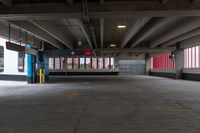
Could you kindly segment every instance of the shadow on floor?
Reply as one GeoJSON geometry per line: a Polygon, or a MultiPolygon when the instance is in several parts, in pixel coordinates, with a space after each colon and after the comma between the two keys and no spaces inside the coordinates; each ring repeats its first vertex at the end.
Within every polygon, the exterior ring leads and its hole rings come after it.
{"type": "Polygon", "coordinates": [[[47,82],[49,84],[64,83],[70,83],[85,82],[98,82],[103,81],[101,82],[110,81],[116,80],[115,81],[117,80],[113,78],[119,77],[117,76],[66,76],[68,77],[64,76],[51,76],[47,82]]]}

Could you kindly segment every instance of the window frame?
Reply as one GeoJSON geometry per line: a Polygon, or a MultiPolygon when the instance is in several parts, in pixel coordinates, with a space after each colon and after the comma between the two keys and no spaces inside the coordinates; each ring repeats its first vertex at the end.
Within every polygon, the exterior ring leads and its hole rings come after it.
{"type": "Polygon", "coordinates": [[[18,72],[25,72],[25,55],[26,57],[25,53],[19,52],[18,53],[18,72]],[[19,59],[20,53],[23,54],[23,59],[22,57],[23,61],[22,60],[23,64],[22,62],[23,65],[21,70],[19,67],[19,61],[20,57],[19,59]]]}
{"type": "MultiPolygon", "coordinates": [[[[4,51],[5,51],[4,46],[0,46],[0,50],[2,47],[3,50],[3,55],[2,53],[3,57],[2,56],[3,60],[3,67],[2,65],[3,69],[0,69],[0,73],[4,72],[5,63],[4,60],[4,56],[5,52],[4,51]]],[[[0,58],[1,58],[1,57],[0,56],[0,58]]]]}

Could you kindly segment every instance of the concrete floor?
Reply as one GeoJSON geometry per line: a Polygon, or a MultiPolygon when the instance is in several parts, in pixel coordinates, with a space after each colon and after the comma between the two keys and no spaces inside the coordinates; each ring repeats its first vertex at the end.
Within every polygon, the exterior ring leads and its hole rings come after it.
{"type": "Polygon", "coordinates": [[[155,77],[137,76],[119,76],[111,77],[84,77],[62,78],[52,79],[51,83],[44,85],[27,85],[23,82],[10,82],[0,81],[0,133],[191,133],[200,132],[200,82],[176,80],[155,77]]]}

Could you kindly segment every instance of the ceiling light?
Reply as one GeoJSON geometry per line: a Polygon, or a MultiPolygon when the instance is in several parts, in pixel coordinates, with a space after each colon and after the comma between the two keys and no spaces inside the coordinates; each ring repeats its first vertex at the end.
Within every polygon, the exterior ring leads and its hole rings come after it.
{"type": "Polygon", "coordinates": [[[118,29],[122,29],[126,28],[126,25],[118,25],[117,27],[118,29]]]}
{"type": "Polygon", "coordinates": [[[78,46],[82,46],[82,42],[79,38],[78,42],[78,46]]]}
{"type": "Polygon", "coordinates": [[[110,47],[116,47],[116,44],[110,44],[110,47]]]}

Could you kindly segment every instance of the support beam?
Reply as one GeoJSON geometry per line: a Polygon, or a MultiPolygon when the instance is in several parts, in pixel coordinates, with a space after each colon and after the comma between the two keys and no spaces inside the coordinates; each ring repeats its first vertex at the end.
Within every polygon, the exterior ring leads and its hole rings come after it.
{"type": "Polygon", "coordinates": [[[171,17],[173,18],[158,18],[154,19],[139,32],[135,37],[131,39],[129,43],[131,44],[131,48],[133,48],[140,44],[141,42],[152,34],[156,32],[159,29],[165,27],[168,23],[172,22],[177,21],[177,18],[171,17]]]}
{"type": "MultiPolygon", "coordinates": [[[[93,49],[92,40],[89,33],[88,29],[87,29],[81,20],[77,19],[71,19],[67,20],[72,24],[74,25],[78,25],[80,28],[88,43],[90,48],[93,49]]],[[[65,22],[64,20],[63,22],[65,22]]]]}
{"type": "Polygon", "coordinates": [[[0,2],[7,6],[7,7],[11,7],[13,4],[13,0],[0,0],[0,2]]]}
{"type": "MultiPolygon", "coordinates": [[[[35,41],[33,45],[32,42],[33,44],[33,39],[31,35],[29,34],[26,35],[26,33],[22,31],[22,34],[20,38],[20,32],[19,28],[12,26],[11,27],[10,37],[11,41],[18,42],[20,42],[21,39],[21,43],[22,43],[26,44],[28,40],[29,43],[31,41],[32,46],[35,48],[40,49],[40,44],[41,46],[40,42],[42,41],[37,38],[35,38],[35,41]]],[[[4,38],[9,39],[9,24],[7,23],[8,22],[0,21],[0,36],[4,38]]]]}
{"type": "Polygon", "coordinates": [[[145,74],[148,75],[149,75],[151,68],[151,58],[149,54],[145,54],[145,63],[146,65],[145,70],[145,74]]]}
{"type": "Polygon", "coordinates": [[[98,51],[102,53],[131,53],[138,52],[142,53],[157,52],[170,52],[175,50],[177,48],[173,47],[169,47],[165,48],[155,48],[151,49],[147,48],[139,48],[131,49],[127,48],[121,49],[122,48],[118,49],[120,48],[112,49],[97,49],[94,51],[98,51]]]}
{"type": "Polygon", "coordinates": [[[73,3],[73,0],[67,0],[67,2],[69,5],[73,5],[74,1],[73,3]]]}
{"type": "Polygon", "coordinates": [[[97,48],[97,41],[96,37],[95,28],[91,23],[89,27],[92,38],[95,48],[97,48]]]}
{"type": "Polygon", "coordinates": [[[166,4],[169,0],[161,0],[162,5],[163,4],[166,4]]]}
{"type": "Polygon", "coordinates": [[[104,5],[105,0],[104,2],[104,0],[100,0],[100,5],[104,5]]]}
{"type": "Polygon", "coordinates": [[[102,17],[100,20],[100,37],[101,49],[103,49],[104,45],[104,19],[102,17]]]}
{"type": "MultiPolygon", "coordinates": [[[[103,49],[104,45],[104,18],[100,18],[100,37],[101,49],[103,49]]],[[[101,0],[99,1],[101,6],[103,6],[105,1],[103,0],[101,0]]]]}
{"type": "Polygon", "coordinates": [[[184,21],[180,24],[176,26],[173,30],[171,30],[162,36],[153,41],[150,45],[151,48],[153,48],[160,45],[161,44],[167,41],[183,34],[190,31],[195,29],[200,26],[199,24],[200,22],[200,18],[196,18],[192,17],[190,18],[189,18],[184,21]]]}
{"type": "Polygon", "coordinates": [[[49,34],[39,28],[33,24],[28,21],[8,21],[12,24],[30,33],[31,34],[35,35],[36,37],[49,43],[56,47],[61,49],[64,48],[64,45],[54,38],[49,34]]]}
{"type": "Polygon", "coordinates": [[[136,19],[136,20],[132,26],[130,27],[129,28],[127,32],[125,34],[123,39],[122,40],[121,44],[121,48],[124,48],[126,45],[131,39],[132,38],[147,24],[151,19],[152,18],[146,17],[144,18],[140,18],[136,19]]]}
{"type": "Polygon", "coordinates": [[[175,53],[174,51],[176,60],[175,63],[176,75],[176,79],[182,79],[183,78],[183,74],[184,62],[184,50],[179,47],[179,45],[178,45],[176,50],[175,53]]]}
{"type": "Polygon", "coordinates": [[[193,5],[194,4],[196,4],[200,1],[198,0],[192,0],[193,5]]]}
{"type": "Polygon", "coordinates": [[[184,40],[180,42],[181,48],[188,48],[196,46],[198,46],[200,41],[200,35],[196,35],[198,36],[195,36],[191,38],[184,40]]]}
{"type": "Polygon", "coordinates": [[[184,34],[170,40],[166,42],[161,45],[162,48],[167,47],[181,41],[191,38],[195,36],[200,35],[200,28],[196,28],[198,29],[195,29],[184,34]]]}
{"type": "Polygon", "coordinates": [[[66,46],[71,49],[73,48],[73,43],[71,39],[68,35],[67,36],[65,31],[62,30],[64,29],[59,29],[56,24],[56,21],[52,20],[47,20],[49,21],[43,20],[32,20],[34,21],[29,21],[40,28],[55,38],[61,42],[66,46]]]}
{"type": "MultiPolygon", "coordinates": [[[[104,3],[104,6],[101,6],[98,1],[98,3],[94,2],[88,2],[88,8],[89,12],[88,14],[89,18],[120,18],[122,15],[124,18],[128,17],[154,17],[185,16],[200,16],[200,3],[194,4],[185,0],[183,1],[174,0],[163,4],[158,1],[125,1],[121,2],[113,1],[109,1],[104,3]]],[[[5,19],[9,20],[14,19],[22,20],[33,19],[53,19],[76,18],[83,18],[82,9],[82,3],[74,3],[73,5],[54,3],[49,4],[47,3],[44,3],[40,4],[14,4],[9,10],[6,6],[0,5],[0,19],[5,19]]]]}

